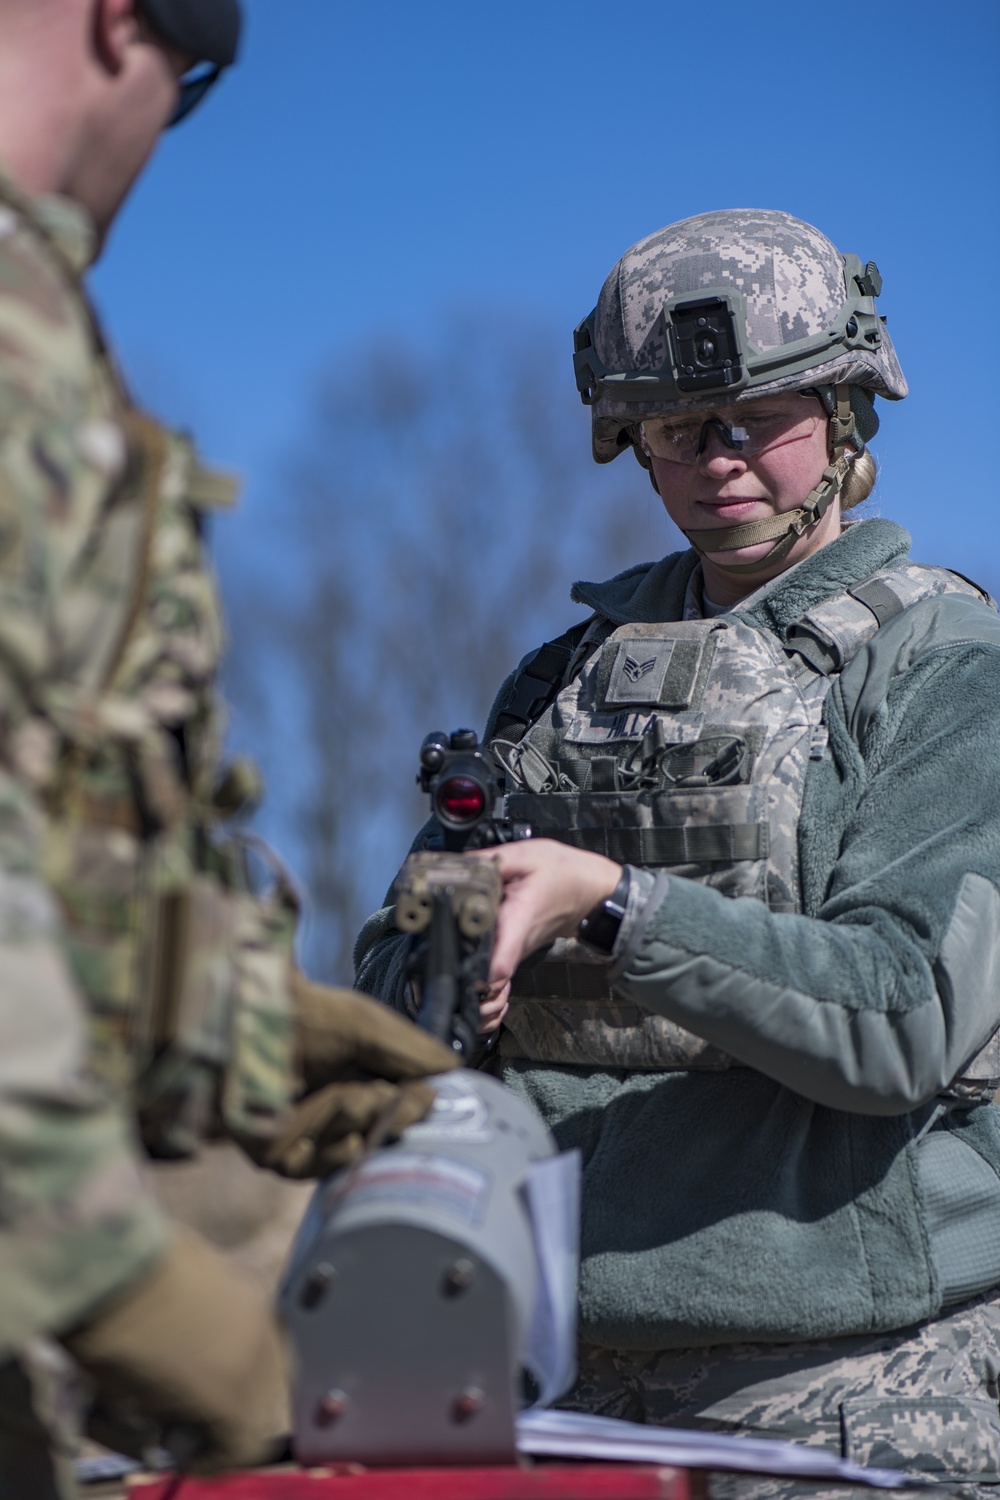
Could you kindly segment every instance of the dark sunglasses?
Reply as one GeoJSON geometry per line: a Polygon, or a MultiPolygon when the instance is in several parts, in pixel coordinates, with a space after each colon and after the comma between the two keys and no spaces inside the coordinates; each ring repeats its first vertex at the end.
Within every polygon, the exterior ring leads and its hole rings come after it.
{"type": "Polygon", "coordinates": [[[223,70],[220,65],[199,63],[180,78],[179,85],[178,100],[174,111],[167,123],[167,128],[172,128],[188,116],[202,101],[215,84],[223,70]]]}

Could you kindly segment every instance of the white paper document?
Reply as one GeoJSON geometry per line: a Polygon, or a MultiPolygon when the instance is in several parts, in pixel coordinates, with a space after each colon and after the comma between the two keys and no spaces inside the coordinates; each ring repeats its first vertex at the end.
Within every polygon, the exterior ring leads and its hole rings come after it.
{"type": "Polygon", "coordinates": [[[523,1187],[531,1221],[538,1267],[538,1281],[527,1341],[521,1360],[539,1386],[538,1403],[550,1404],[572,1386],[575,1376],[576,1316],[582,1156],[577,1149],[533,1163],[523,1187]]]}
{"type": "Polygon", "coordinates": [[[887,1489],[934,1488],[935,1481],[901,1471],[868,1468],[838,1458],[823,1450],[785,1442],[746,1438],[699,1431],[646,1426],[612,1418],[533,1407],[517,1417],[517,1448],[524,1455],[635,1462],[707,1469],[748,1471],[818,1480],[838,1480],[887,1489]]]}
{"type": "MultiPolygon", "coordinates": [[[[615,1419],[534,1407],[517,1417],[517,1448],[525,1455],[755,1472],[816,1480],[836,1480],[886,1489],[938,1488],[935,1481],[897,1471],[868,1468],[838,1459],[827,1452],[796,1444],[677,1429],[654,1428],[615,1419]]],[[[135,1461],[113,1454],[76,1461],[77,1478],[83,1483],[118,1479],[143,1467],[135,1461]]]]}

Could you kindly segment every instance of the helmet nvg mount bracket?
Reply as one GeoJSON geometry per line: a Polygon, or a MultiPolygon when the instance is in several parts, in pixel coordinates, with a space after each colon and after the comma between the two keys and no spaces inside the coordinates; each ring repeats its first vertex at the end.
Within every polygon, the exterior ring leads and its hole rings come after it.
{"type": "Polygon", "coordinates": [[[607,463],[630,445],[644,466],[649,466],[636,441],[637,426],[646,416],[691,412],[796,390],[818,394],[830,416],[830,468],[798,510],[765,522],[688,536],[699,551],[710,536],[713,553],[771,539],[775,544],[764,560],[732,571],[752,571],[788,552],[798,536],[820,519],[878,425],[871,398],[902,399],[908,390],[888,333],[874,303],[883,285],[876,265],[839,252],[817,229],[784,213],[762,210],[727,210],[704,214],[665,228],[634,245],[608,275],[595,310],[574,331],[574,367],[581,398],[591,409],[594,458],[607,463]]]}
{"type": "Polygon", "coordinates": [[[863,267],[854,254],[843,257],[847,295],[832,325],[819,334],[763,350],[756,349],[747,338],[747,302],[742,290],[728,285],[709,289],[698,299],[681,296],[666,300],[644,341],[642,365],[630,370],[610,370],[598,356],[594,334],[600,308],[596,308],[574,332],[574,368],[583,404],[594,405],[602,396],[643,407],[644,413],[665,403],[687,405],[691,398],[710,394],[714,402],[731,399],[781,378],[792,389],[786,377],[814,372],[844,351],[877,351],[886,337],[883,321],[875,311],[875,298],[881,293],[882,279],[873,260],[863,267]]]}

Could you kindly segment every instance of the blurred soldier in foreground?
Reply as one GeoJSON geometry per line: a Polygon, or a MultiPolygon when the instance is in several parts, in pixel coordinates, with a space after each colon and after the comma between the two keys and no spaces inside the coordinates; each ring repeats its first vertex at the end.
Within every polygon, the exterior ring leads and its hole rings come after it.
{"type": "Polygon", "coordinates": [[[79,280],[165,126],[189,112],[236,54],[240,22],[237,0],[0,0],[0,1203],[0,1493],[34,1500],[61,1492],[22,1354],[41,1335],[60,1340],[90,1380],[93,1431],[129,1452],[172,1441],[201,1469],[262,1460],[285,1427],[282,1343],[263,1294],[238,1281],[214,1250],[166,1228],[143,1180],[140,1156],[185,1157],[209,1134],[239,1140],[254,1160],[296,1178],[327,1171],[355,1155],[376,1117],[400,1129],[425,1112],[432,1094],[414,1079],[452,1065],[448,1051],[364,997],[311,985],[292,971],[295,900],[280,874],[266,897],[253,894],[246,840],[226,828],[250,793],[246,770],[219,767],[220,724],[214,689],[222,632],[199,538],[204,513],[231,498],[226,481],[203,467],[188,442],[134,409],[111,360],[79,280]]]}

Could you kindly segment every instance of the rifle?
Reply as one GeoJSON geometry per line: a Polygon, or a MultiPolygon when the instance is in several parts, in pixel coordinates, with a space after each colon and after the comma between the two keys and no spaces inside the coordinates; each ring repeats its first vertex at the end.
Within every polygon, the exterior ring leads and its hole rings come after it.
{"type": "Polygon", "coordinates": [[[499,872],[491,862],[463,858],[464,851],[530,836],[530,828],[509,823],[497,815],[501,797],[499,776],[488,751],[481,748],[474,730],[460,729],[450,735],[433,731],[422,742],[417,783],[430,796],[432,809],[441,829],[441,850],[426,849],[409,855],[396,882],[396,926],[415,938],[408,965],[408,976],[419,983],[422,998],[417,1024],[454,1047],[467,1063],[479,1049],[479,1006],[487,979],[502,888],[499,872]]]}

